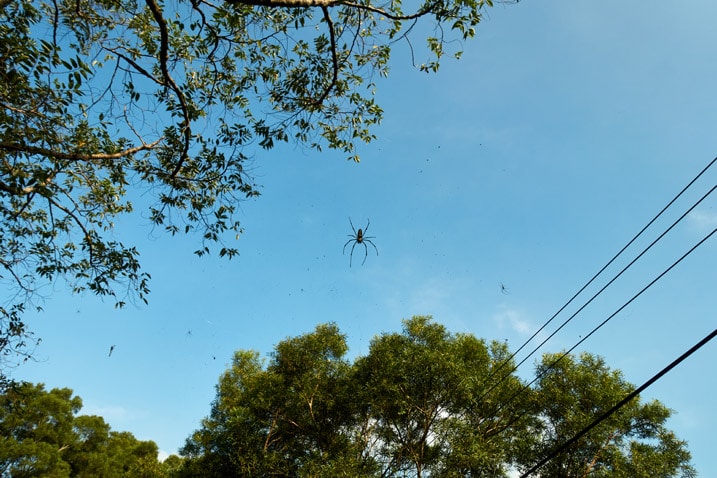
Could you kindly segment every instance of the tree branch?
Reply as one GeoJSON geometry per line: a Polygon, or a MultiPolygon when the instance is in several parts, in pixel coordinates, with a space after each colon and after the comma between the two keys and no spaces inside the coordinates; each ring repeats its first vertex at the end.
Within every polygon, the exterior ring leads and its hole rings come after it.
{"type": "Polygon", "coordinates": [[[166,21],[163,16],[162,12],[155,0],[145,0],[158,25],[160,33],[160,51],[159,56],[160,68],[166,84],[164,88],[169,88],[176,94],[182,110],[182,114],[184,118],[184,126],[183,130],[184,142],[183,149],[178,162],[170,175],[173,180],[180,171],[184,162],[188,156],[191,136],[189,109],[184,95],[172,77],[169,72],[168,65],[169,35],[166,21]]]}
{"type": "Polygon", "coordinates": [[[228,0],[228,3],[235,4],[283,8],[287,7],[291,8],[312,7],[328,7],[343,3],[341,1],[341,0],[228,0]]]}
{"type": "Polygon", "coordinates": [[[77,226],[81,229],[86,240],[88,249],[89,261],[90,269],[93,265],[94,259],[94,247],[92,243],[92,236],[89,230],[85,226],[77,215],[59,202],[52,198],[47,198],[49,204],[59,209],[72,219],[77,226]]]}
{"type": "Polygon", "coordinates": [[[160,80],[150,73],[143,68],[132,59],[126,55],[118,51],[117,48],[105,48],[109,51],[113,53],[123,60],[129,64],[138,72],[142,75],[162,86],[167,86],[166,83],[160,80]]]}
{"type": "Polygon", "coordinates": [[[345,6],[373,12],[382,15],[391,20],[411,20],[427,14],[431,11],[432,6],[437,5],[438,1],[428,4],[422,9],[415,13],[407,15],[398,15],[390,13],[385,10],[374,6],[344,1],[345,0],[226,0],[231,4],[236,4],[271,7],[282,8],[305,8],[318,7],[325,8],[337,6],[345,6]]]}
{"type": "Polygon", "coordinates": [[[334,25],[329,13],[327,6],[321,6],[321,8],[328,26],[330,36],[330,40],[332,57],[333,74],[331,82],[323,93],[316,102],[319,107],[326,98],[337,82],[339,69],[334,25]]]}
{"type": "Polygon", "coordinates": [[[584,473],[580,478],[586,478],[594,469],[602,453],[609,445],[612,440],[621,435],[620,431],[618,430],[608,436],[603,445],[596,451],[594,456],[590,463],[588,463],[584,473]]]}
{"type": "Polygon", "coordinates": [[[434,1],[415,13],[407,15],[398,15],[392,14],[380,8],[370,5],[366,5],[349,2],[341,2],[342,5],[365,10],[382,15],[391,20],[410,20],[418,18],[427,14],[430,12],[433,6],[437,5],[440,1],[434,1]]]}
{"type": "Polygon", "coordinates": [[[36,154],[58,159],[84,161],[103,160],[118,159],[143,151],[152,149],[158,145],[162,140],[161,138],[151,143],[145,144],[114,153],[102,153],[86,154],[66,152],[32,146],[6,142],[4,141],[0,142],[0,150],[32,154],[36,154]]]}
{"type": "MultiPolygon", "coordinates": [[[[31,292],[31,289],[23,283],[21,279],[13,269],[11,264],[0,258],[0,264],[6,270],[10,273],[20,289],[25,292],[31,292]]],[[[0,346],[0,351],[2,348],[0,346]]]]}

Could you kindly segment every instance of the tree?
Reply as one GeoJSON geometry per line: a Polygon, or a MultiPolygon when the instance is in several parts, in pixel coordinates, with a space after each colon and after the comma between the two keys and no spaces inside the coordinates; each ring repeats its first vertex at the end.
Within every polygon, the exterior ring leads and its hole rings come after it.
{"type": "Polygon", "coordinates": [[[529,418],[515,419],[521,402],[497,417],[496,400],[520,385],[516,377],[508,377],[489,399],[478,400],[486,389],[486,380],[497,363],[507,359],[508,353],[504,345],[496,343],[489,345],[469,335],[452,335],[426,317],[416,317],[405,322],[404,333],[383,335],[372,341],[369,354],[349,364],[343,357],[347,350],[344,337],[334,325],[321,325],[312,333],[279,342],[266,369],[256,352],[238,351],[230,369],[221,376],[210,415],[187,441],[181,452],[187,459],[186,476],[308,476],[315,477],[446,476],[505,476],[512,450],[529,418]]]}
{"type": "Polygon", "coordinates": [[[70,465],[62,459],[62,453],[68,450],[75,440],[72,425],[73,416],[83,406],[79,397],[73,397],[70,389],[54,389],[47,393],[42,385],[20,384],[10,388],[0,396],[0,475],[9,474],[14,477],[31,476],[69,476],[70,465]]]}
{"type": "Polygon", "coordinates": [[[245,168],[247,159],[279,142],[292,141],[317,150],[335,148],[357,162],[356,144],[374,139],[373,128],[381,120],[382,110],[374,101],[375,76],[387,76],[391,46],[402,39],[414,50],[408,35],[419,20],[427,24],[427,61],[418,68],[436,72],[442,59],[457,42],[473,36],[483,8],[492,5],[492,0],[426,0],[405,11],[400,1],[338,0],[187,0],[163,4],[157,0],[0,0],[0,233],[0,280],[14,291],[0,307],[0,352],[22,350],[28,333],[21,315],[43,285],[65,277],[75,292],[86,291],[114,297],[119,307],[129,298],[147,299],[149,274],[141,269],[138,250],[114,239],[111,233],[119,216],[133,212],[132,198],[137,191],[148,192],[155,202],[148,207],[152,222],[170,234],[193,233],[200,237],[199,256],[209,253],[217,243],[219,256],[233,257],[239,252],[223,240],[243,230],[235,214],[239,200],[260,194],[245,168]]]}
{"type": "MultiPolygon", "coordinates": [[[[469,334],[452,334],[428,317],[406,319],[401,333],[383,334],[373,338],[367,355],[348,363],[345,338],[334,324],[318,326],[314,332],[279,342],[266,365],[257,352],[238,351],[230,368],[221,376],[210,414],[180,452],[185,458],[178,476],[393,477],[509,477],[511,469],[528,469],[633,390],[617,371],[609,370],[602,359],[585,354],[578,361],[570,355],[555,363],[556,355],[547,354],[537,368],[541,380],[531,389],[512,373],[511,356],[504,342],[487,343],[469,334]]],[[[635,400],[616,417],[607,421],[539,471],[541,476],[559,478],[600,477],[623,478],[694,476],[686,445],[664,426],[671,412],[656,400],[643,405],[635,400]]]]}
{"type": "MultiPolygon", "coordinates": [[[[545,464],[536,476],[548,476],[556,478],[591,477],[634,478],[651,478],[694,477],[696,473],[689,463],[690,455],[685,444],[664,426],[672,412],[656,400],[643,404],[638,397],[620,409],[563,452],[545,464]]],[[[636,389],[626,381],[620,372],[609,368],[603,359],[585,352],[578,357],[561,354],[546,354],[536,368],[536,392],[537,414],[541,421],[533,436],[538,437],[527,452],[518,461],[523,469],[527,469],[574,436],[636,389]]]]}
{"type": "Polygon", "coordinates": [[[164,471],[165,476],[172,478],[181,476],[182,471],[184,467],[184,459],[176,455],[173,454],[168,457],[162,462],[162,467],[164,471]]]}
{"type": "Polygon", "coordinates": [[[181,453],[189,458],[185,472],[186,476],[294,476],[331,477],[344,476],[359,477],[368,475],[370,464],[362,459],[348,432],[353,428],[353,404],[347,384],[349,364],[342,358],[348,349],[336,325],[319,325],[313,333],[283,341],[278,344],[266,369],[256,352],[240,351],[235,354],[231,367],[220,378],[210,416],[203,420],[202,427],[189,438],[181,453]]]}
{"type": "Polygon", "coordinates": [[[158,448],[154,442],[137,440],[130,432],[113,432],[101,417],[77,415],[82,406],[82,400],[66,388],[46,391],[42,384],[19,383],[11,385],[0,396],[0,475],[16,477],[46,476],[61,477],[113,477],[136,476],[159,478],[167,474],[157,460],[158,448]]]}
{"type": "Polygon", "coordinates": [[[519,417],[526,407],[522,398],[499,411],[499,403],[522,387],[521,382],[506,369],[501,376],[495,371],[502,365],[509,365],[509,352],[505,344],[496,342],[489,344],[468,334],[453,335],[427,317],[418,316],[404,322],[403,333],[383,334],[372,341],[368,355],[357,360],[355,383],[369,413],[365,421],[371,432],[373,446],[367,451],[382,467],[381,476],[503,477],[516,444],[530,417],[519,417]]]}

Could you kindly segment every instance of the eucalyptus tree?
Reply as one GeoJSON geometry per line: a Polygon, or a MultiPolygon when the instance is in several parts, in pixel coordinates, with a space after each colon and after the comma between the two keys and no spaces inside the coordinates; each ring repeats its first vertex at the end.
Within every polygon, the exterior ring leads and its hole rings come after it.
{"type": "MultiPolygon", "coordinates": [[[[646,402],[636,397],[549,461],[532,475],[559,478],[568,478],[585,476],[619,478],[690,478],[697,475],[691,464],[687,444],[666,427],[666,422],[673,412],[657,400],[646,402]]],[[[538,406],[535,410],[539,425],[532,434],[534,441],[517,460],[523,470],[527,470],[577,435],[585,428],[635,390],[634,386],[627,382],[620,371],[610,369],[602,358],[585,352],[579,356],[546,353],[536,367],[535,402],[538,406]]]]}
{"type": "Polygon", "coordinates": [[[80,398],[72,396],[72,391],[68,389],[54,389],[48,392],[41,385],[25,384],[15,384],[0,394],[0,476],[70,476],[71,466],[62,456],[75,444],[76,438],[73,428],[74,416],[82,406],[80,398]]]}
{"type": "Polygon", "coordinates": [[[137,440],[131,433],[112,431],[102,417],[78,414],[82,407],[82,400],[68,388],[46,390],[42,384],[14,383],[0,393],[0,476],[25,477],[45,476],[62,477],[106,477],[143,476],[149,478],[166,476],[166,471],[158,460],[158,447],[154,442],[137,440]]]}
{"type": "Polygon", "coordinates": [[[533,419],[528,411],[531,393],[520,393],[524,385],[511,372],[510,352],[505,344],[497,341],[488,343],[469,334],[452,334],[427,316],[418,316],[405,321],[402,333],[381,334],[372,341],[367,355],[358,359],[355,364],[356,393],[361,396],[367,410],[366,425],[371,431],[366,452],[382,467],[381,476],[450,477],[506,477],[514,454],[522,442],[533,419]],[[516,397],[508,406],[501,406],[510,397],[516,397]]]}
{"type": "MultiPolygon", "coordinates": [[[[391,477],[504,478],[529,469],[634,390],[618,371],[608,369],[603,359],[586,353],[578,357],[547,353],[537,367],[538,380],[531,388],[513,373],[512,355],[504,342],[487,342],[468,334],[454,334],[425,315],[403,321],[403,331],[378,335],[372,340],[367,354],[348,361],[346,339],[334,324],[319,325],[313,332],[279,342],[267,362],[255,351],[237,351],[229,369],[221,375],[211,411],[183,447],[179,476],[391,477]]],[[[644,404],[637,398],[531,476],[562,478],[590,477],[633,478],[637,477],[688,478],[695,476],[686,444],[665,426],[671,411],[656,400],[644,404]]]]}
{"type": "Polygon", "coordinates": [[[320,325],[314,332],[278,343],[267,366],[256,352],[238,351],[230,368],[221,376],[210,415],[202,421],[201,427],[189,437],[181,453],[186,457],[184,473],[188,476],[422,477],[463,477],[468,476],[505,477],[533,416],[524,412],[529,393],[502,410],[495,405],[522,387],[517,377],[509,376],[487,396],[497,366],[510,357],[504,343],[488,344],[468,334],[453,335],[427,317],[415,317],[405,322],[403,332],[378,336],[372,341],[368,355],[350,362],[344,357],[347,351],[345,339],[334,325],[320,325]]]}
{"type": "Polygon", "coordinates": [[[42,286],[61,278],[68,280],[73,290],[111,296],[119,307],[129,298],[147,300],[150,275],[140,267],[139,250],[112,235],[119,216],[133,212],[131,197],[147,194],[150,221],[169,234],[192,233],[200,238],[196,253],[232,257],[239,253],[226,239],[239,236],[243,226],[235,215],[240,200],[260,194],[247,168],[247,161],[280,142],[293,141],[314,150],[335,149],[358,162],[357,143],[372,141],[383,111],[374,98],[377,78],[388,75],[391,49],[399,41],[426,60],[417,65],[422,71],[435,72],[446,55],[459,57],[462,41],[472,36],[490,0],[426,0],[403,6],[401,1],[341,0],[186,0],[165,3],[159,0],[0,0],[0,283],[11,292],[0,299],[0,352],[21,351],[28,333],[22,315],[42,286]],[[423,48],[411,37],[423,31],[423,48]]]}
{"type": "Polygon", "coordinates": [[[202,421],[201,428],[189,437],[181,452],[186,458],[185,476],[266,476],[289,477],[299,476],[326,477],[349,476],[354,477],[371,476],[372,464],[362,458],[359,448],[353,440],[356,401],[351,395],[356,391],[349,386],[349,364],[344,357],[347,348],[344,337],[334,324],[319,325],[314,332],[280,341],[267,365],[256,352],[240,351],[235,353],[231,366],[220,378],[210,415],[202,421]]]}

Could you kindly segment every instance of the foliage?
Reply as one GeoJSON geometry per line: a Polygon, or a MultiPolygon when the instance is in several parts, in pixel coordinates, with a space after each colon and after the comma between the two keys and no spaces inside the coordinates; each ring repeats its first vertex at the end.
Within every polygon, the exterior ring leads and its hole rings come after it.
{"type": "MultiPolygon", "coordinates": [[[[684,441],[679,440],[664,425],[672,412],[657,400],[642,404],[638,397],[627,404],[563,453],[551,460],[539,470],[542,476],[561,478],[581,476],[623,478],[666,478],[695,476],[695,471],[689,464],[690,456],[684,441]]],[[[585,353],[578,357],[546,354],[536,368],[538,414],[542,422],[535,435],[541,438],[534,442],[530,451],[519,461],[526,469],[567,441],[633,391],[635,387],[627,382],[619,371],[609,369],[602,358],[585,353]]]]}
{"type": "Polygon", "coordinates": [[[517,377],[509,376],[487,397],[483,396],[490,379],[495,377],[494,370],[509,358],[507,346],[495,342],[490,345],[468,334],[451,335],[441,326],[430,321],[429,317],[416,317],[404,323],[403,333],[383,334],[372,341],[368,355],[357,360],[355,366],[355,384],[363,384],[359,391],[368,411],[364,424],[371,429],[373,446],[366,451],[381,465],[383,476],[505,476],[505,463],[509,462],[514,437],[525,426],[525,420],[515,420],[516,411],[522,411],[519,400],[497,417],[498,401],[521,388],[517,377]]]}
{"type": "Polygon", "coordinates": [[[152,441],[138,441],[130,432],[113,432],[100,416],[77,415],[82,406],[82,400],[66,388],[46,391],[42,384],[19,383],[8,386],[0,396],[0,476],[25,477],[35,476],[72,477],[163,477],[167,474],[163,466],[157,460],[158,447],[152,441]]]}
{"type": "Polygon", "coordinates": [[[367,475],[371,464],[362,460],[357,449],[345,432],[353,428],[354,414],[348,386],[349,365],[343,358],[347,349],[344,338],[334,325],[321,325],[313,333],[279,343],[266,369],[256,352],[240,351],[235,354],[231,368],[221,376],[210,416],[202,421],[202,428],[193,434],[181,452],[190,458],[187,475],[192,476],[346,476],[358,477],[367,475]]]}
{"type": "Polygon", "coordinates": [[[208,254],[216,243],[219,255],[231,258],[239,252],[225,243],[225,237],[238,235],[243,228],[235,214],[240,200],[260,194],[247,170],[248,159],[280,142],[295,141],[306,148],[339,150],[358,162],[356,144],[374,139],[373,129],[383,114],[374,100],[375,78],[387,75],[392,44],[407,38],[417,22],[425,20],[428,59],[419,69],[435,72],[449,47],[473,35],[484,7],[492,5],[491,0],[426,0],[407,12],[400,1],[300,0],[185,0],[163,4],[155,0],[0,0],[0,282],[12,293],[0,301],[0,352],[22,350],[28,333],[21,314],[43,288],[60,277],[68,280],[72,290],[113,297],[118,307],[130,298],[147,299],[150,276],[140,268],[139,250],[118,240],[114,230],[119,217],[134,210],[131,198],[150,197],[149,216],[154,225],[170,234],[191,233],[200,237],[199,255],[208,254]]]}
{"type": "MultiPolygon", "coordinates": [[[[504,343],[487,343],[468,334],[452,334],[428,317],[415,317],[404,322],[403,332],[379,335],[371,343],[368,354],[348,363],[345,338],[334,325],[320,325],[314,332],[279,342],[267,365],[255,351],[237,351],[231,367],[221,376],[210,414],[180,452],[186,457],[179,476],[388,477],[508,477],[512,468],[527,469],[590,422],[600,411],[610,408],[633,389],[617,372],[609,370],[601,359],[585,354],[578,360],[568,355],[554,370],[549,366],[555,356],[546,355],[537,370],[544,375],[534,388],[527,387],[511,372],[510,353],[504,343]]],[[[671,412],[656,400],[644,405],[636,401],[563,455],[548,463],[539,476],[562,477],[656,477],[694,476],[685,444],[663,426],[671,412]]]]}
{"type": "MultiPolygon", "coordinates": [[[[279,342],[266,368],[256,352],[238,351],[231,367],[220,379],[211,414],[188,440],[182,452],[188,459],[187,476],[370,476],[503,476],[515,435],[524,425],[513,420],[510,433],[499,436],[512,418],[512,411],[500,417],[491,416],[493,402],[476,402],[485,387],[485,380],[495,365],[508,357],[505,346],[497,344],[489,346],[469,335],[452,335],[426,317],[416,317],[405,322],[404,332],[377,337],[371,344],[369,354],[351,364],[343,357],[347,351],[345,339],[334,325],[320,325],[313,333],[279,342]]],[[[520,385],[517,378],[510,377],[495,395],[499,396],[520,385]]]]}

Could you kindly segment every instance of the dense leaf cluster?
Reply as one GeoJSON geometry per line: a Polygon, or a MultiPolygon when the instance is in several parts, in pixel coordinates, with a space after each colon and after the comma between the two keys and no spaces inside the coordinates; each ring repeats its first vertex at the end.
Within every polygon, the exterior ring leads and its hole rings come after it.
{"type": "MultiPolygon", "coordinates": [[[[348,361],[345,338],[335,325],[320,325],[313,333],[280,341],[267,364],[254,352],[238,351],[230,368],[221,376],[211,412],[181,450],[187,460],[180,476],[377,477],[507,477],[512,470],[527,470],[635,389],[617,372],[610,370],[602,360],[591,355],[567,356],[556,364],[557,355],[547,354],[537,366],[539,380],[534,387],[527,387],[511,371],[510,355],[504,343],[487,343],[468,334],[451,334],[427,317],[416,317],[405,322],[403,332],[379,335],[372,341],[368,355],[348,361]]],[[[536,475],[555,478],[596,477],[666,478],[695,476],[685,444],[664,426],[671,412],[657,401],[643,403],[636,399],[546,466],[536,475]]]]}
{"type": "MultiPolygon", "coordinates": [[[[378,335],[371,343],[368,354],[348,361],[345,337],[334,324],[319,325],[313,332],[279,342],[267,362],[253,351],[237,351],[230,367],[221,375],[211,411],[181,450],[183,458],[173,455],[160,464],[155,443],[135,439],[131,434],[112,431],[101,417],[78,415],[83,402],[68,389],[45,390],[42,385],[8,383],[0,394],[0,476],[82,476],[167,478],[172,477],[368,477],[485,477],[504,478],[532,468],[635,389],[619,372],[609,369],[601,358],[591,355],[546,354],[536,366],[537,380],[530,388],[511,372],[511,355],[504,343],[487,343],[468,334],[452,334],[426,316],[405,321],[403,332],[378,335]]],[[[687,446],[664,426],[672,412],[656,400],[644,403],[637,397],[531,475],[555,478],[597,477],[622,478],[695,478],[687,446]]]]}
{"type": "Polygon", "coordinates": [[[45,390],[43,385],[22,383],[8,385],[0,395],[0,476],[13,478],[45,476],[50,477],[134,477],[161,478],[167,476],[171,462],[166,465],[159,463],[157,445],[150,441],[138,441],[130,432],[113,432],[100,416],[78,415],[83,402],[68,389],[45,390]]]}

